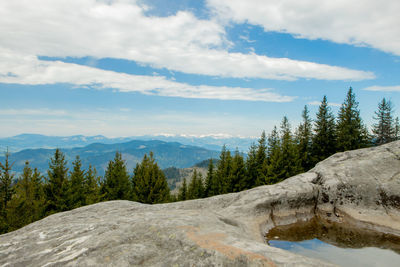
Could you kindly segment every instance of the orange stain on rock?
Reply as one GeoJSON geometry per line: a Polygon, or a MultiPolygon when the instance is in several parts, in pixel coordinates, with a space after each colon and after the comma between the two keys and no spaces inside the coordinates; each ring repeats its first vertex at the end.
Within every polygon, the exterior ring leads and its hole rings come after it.
{"type": "Polygon", "coordinates": [[[191,226],[182,226],[178,228],[186,230],[187,237],[201,247],[201,248],[214,250],[219,252],[226,256],[230,259],[233,260],[241,256],[244,256],[251,260],[258,260],[262,262],[264,266],[277,266],[271,260],[263,255],[248,251],[229,245],[223,243],[223,241],[226,237],[226,235],[222,233],[217,233],[199,234],[199,228],[191,226]]]}

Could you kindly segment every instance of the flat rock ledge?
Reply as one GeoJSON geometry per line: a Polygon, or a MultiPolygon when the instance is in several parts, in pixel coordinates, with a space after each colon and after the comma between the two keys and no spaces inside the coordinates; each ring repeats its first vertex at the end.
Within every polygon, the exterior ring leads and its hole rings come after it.
{"type": "Polygon", "coordinates": [[[148,205],[127,201],[113,201],[100,203],[49,216],[16,231],[0,236],[0,266],[187,266],[334,266],[327,263],[268,246],[264,237],[267,231],[276,225],[284,225],[315,217],[330,221],[354,225],[400,236],[400,140],[386,145],[336,154],[318,164],[309,172],[295,176],[275,185],[258,187],[250,190],[203,199],[166,204],[148,205]]]}

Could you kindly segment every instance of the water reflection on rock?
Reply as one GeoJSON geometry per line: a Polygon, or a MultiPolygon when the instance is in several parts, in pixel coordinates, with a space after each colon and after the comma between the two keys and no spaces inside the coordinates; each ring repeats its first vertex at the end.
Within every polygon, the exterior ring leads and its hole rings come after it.
{"type": "Polygon", "coordinates": [[[269,245],[292,251],[292,252],[310,257],[318,258],[327,261],[344,266],[399,266],[400,258],[400,237],[391,234],[381,233],[368,229],[362,229],[349,225],[340,223],[323,221],[315,218],[314,219],[289,225],[275,227],[268,232],[266,238],[269,245]]]}

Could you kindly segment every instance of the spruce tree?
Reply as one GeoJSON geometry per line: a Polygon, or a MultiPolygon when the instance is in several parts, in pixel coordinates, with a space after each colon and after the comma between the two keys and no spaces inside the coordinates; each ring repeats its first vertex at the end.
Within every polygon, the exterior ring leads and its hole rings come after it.
{"type": "Polygon", "coordinates": [[[289,122],[285,115],[281,124],[281,140],[282,162],[282,169],[279,175],[280,180],[288,178],[298,173],[299,173],[299,163],[298,156],[293,136],[292,135],[289,122]]]}
{"type": "Polygon", "coordinates": [[[213,188],[215,176],[214,178],[214,168],[213,159],[210,159],[209,161],[207,174],[205,184],[205,190],[204,195],[205,197],[209,197],[215,195],[214,188],[213,188]]]}
{"type": "Polygon", "coordinates": [[[273,129],[271,132],[268,137],[267,158],[267,162],[266,166],[267,170],[266,184],[273,184],[278,182],[280,178],[279,177],[279,173],[282,167],[283,162],[282,161],[283,159],[281,147],[281,140],[276,126],[275,125],[273,129]]]}
{"type": "Polygon", "coordinates": [[[245,188],[248,189],[252,188],[256,186],[257,186],[258,178],[258,167],[259,167],[257,163],[257,146],[253,143],[250,147],[248,152],[247,157],[245,164],[246,172],[246,184],[245,188]]]}
{"type": "Polygon", "coordinates": [[[312,161],[311,155],[312,155],[311,149],[312,141],[312,124],[307,106],[305,106],[302,115],[303,121],[299,126],[297,130],[296,138],[298,150],[299,160],[300,160],[299,165],[300,163],[301,172],[307,171],[313,166],[312,161]]]}
{"type": "Polygon", "coordinates": [[[205,188],[202,174],[200,173],[198,173],[197,186],[196,184],[198,198],[201,198],[205,197],[204,191],[205,193],[205,188]]]}
{"type": "Polygon", "coordinates": [[[363,124],[358,107],[358,103],[355,98],[355,94],[353,93],[353,89],[350,87],[347,93],[346,98],[344,102],[340,108],[338,115],[337,128],[337,147],[339,151],[344,151],[356,149],[366,147],[369,142],[368,132],[366,128],[363,124]]]}
{"type": "Polygon", "coordinates": [[[26,162],[24,167],[23,172],[15,186],[16,191],[13,197],[9,203],[10,208],[8,214],[7,219],[9,223],[9,227],[8,231],[14,230],[24,226],[41,218],[42,217],[43,201],[44,200],[41,186],[41,182],[39,181],[40,175],[37,171],[33,172],[29,165],[29,162],[26,162]]]}
{"type": "Polygon", "coordinates": [[[197,171],[198,170],[194,169],[191,179],[191,180],[189,184],[187,193],[188,197],[188,199],[196,199],[202,197],[198,194],[200,193],[199,187],[200,183],[198,181],[199,178],[198,177],[197,171]]]}
{"type": "Polygon", "coordinates": [[[395,140],[396,131],[393,116],[392,117],[393,110],[392,105],[390,99],[388,102],[384,97],[378,105],[378,109],[375,113],[376,117],[373,118],[378,122],[374,124],[372,129],[374,141],[375,144],[378,145],[384,144],[395,140]]]}
{"type": "Polygon", "coordinates": [[[16,197],[15,199],[17,203],[15,206],[18,210],[17,214],[23,214],[23,217],[21,223],[18,227],[21,227],[33,221],[35,214],[35,208],[34,201],[35,203],[34,190],[34,186],[32,182],[33,173],[27,160],[24,167],[23,172],[16,186],[16,197]]]}
{"type": "Polygon", "coordinates": [[[8,202],[10,201],[14,192],[12,185],[12,183],[14,176],[11,172],[13,164],[10,164],[9,159],[10,154],[7,149],[5,153],[5,160],[4,164],[0,162],[0,212],[3,213],[6,211],[8,202]]]}
{"type": "Polygon", "coordinates": [[[149,156],[145,155],[141,163],[137,165],[134,171],[134,175],[132,179],[134,200],[139,202],[151,204],[156,203],[162,203],[170,201],[170,192],[167,181],[164,174],[155,161],[152,151],[149,156]]]}
{"type": "Polygon", "coordinates": [[[51,214],[57,212],[64,211],[68,210],[68,191],[69,185],[67,163],[63,154],[60,149],[56,149],[53,158],[50,159],[47,182],[45,187],[46,201],[47,199],[46,208],[46,213],[51,214]]]}
{"type": "Polygon", "coordinates": [[[299,171],[299,163],[298,156],[293,136],[292,135],[289,122],[286,116],[284,116],[281,123],[280,136],[280,142],[277,141],[277,133],[275,127],[271,135],[271,146],[276,146],[270,148],[269,152],[269,156],[267,172],[267,184],[275,183],[279,182],[298,173],[299,171]]]}
{"type": "Polygon", "coordinates": [[[70,174],[70,183],[68,196],[69,198],[69,209],[72,209],[80,207],[86,205],[85,200],[86,199],[85,192],[85,184],[84,171],[82,170],[82,166],[81,161],[79,156],[75,156],[77,157],[73,163],[73,170],[70,174]]]}
{"type": "Polygon", "coordinates": [[[335,119],[333,114],[330,109],[326,96],[324,96],[316,115],[316,119],[314,122],[314,134],[312,138],[312,143],[311,147],[313,163],[314,164],[330,156],[336,152],[337,148],[336,141],[337,143],[335,119]]]}
{"type": "Polygon", "coordinates": [[[224,145],[221,151],[220,155],[220,159],[217,165],[217,169],[215,175],[213,190],[215,194],[223,194],[228,192],[229,184],[230,186],[229,175],[231,167],[232,159],[230,151],[226,149],[226,146],[224,145]]]}
{"type": "Polygon", "coordinates": [[[247,189],[247,182],[246,171],[243,157],[239,152],[237,148],[234,155],[234,156],[232,160],[232,166],[230,175],[230,179],[229,179],[231,183],[229,190],[229,192],[239,192],[243,190],[247,189]]]}
{"type": "Polygon", "coordinates": [[[131,198],[131,187],[129,175],[127,171],[125,163],[120,152],[116,152],[114,160],[110,161],[106,170],[104,181],[104,197],[103,195],[104,200],[126,200],[131,198]]]}
{"type": "Polygon", "coordinates": [[[183,182],[179,190],[178,196],[178,200],[181,201],[187,200],[188,198],[188,192],[186,191],[188,191],[186,179],[185,177],[183,180],[183,182]]]}
{"type": "Polygon", "coordinates": [[[266,170],[265,166],[266,158],[266,138],[265,131],[263,131],[259,140],[258,139],[258,143],[256,155],[256,164],[257,176],[255,180],[255,186],[265,185],[266,181],[266,170]]]}
{"type": "Polygon", "coordinates": [[[89,167],[85,174],[84,179],[85,204],[89,205],[92,204],[99,202],[100,198],[99,177],[97,176],[97,172],[95,168],[90,165],[89,166],[89,167]]]}

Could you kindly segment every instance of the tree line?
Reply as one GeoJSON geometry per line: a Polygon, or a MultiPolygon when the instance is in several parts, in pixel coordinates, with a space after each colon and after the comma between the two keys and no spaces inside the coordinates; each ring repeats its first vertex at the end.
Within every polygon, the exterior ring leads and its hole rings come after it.
{"type": "Polygon", "coordinates": [[[237,150],[233,153],[223,146],[218,162],[210,159],[206,177],[195,171],[189,182],[184,179],[177,195],[171,194],[164,174],[157,164],[153,154],[145,155],[141,162],[137,164],[130,176],[120,152],[116,152],[114,159],[109,161],[104,177],[98,176],[95,168],[90,166],[84,171],[79,156],[74,160],[72,170],[68,170],[64,154],[58,148],[50,161],[46,176],[26,162],[22,175],[15,179],[7,151],[4,163],[0,163],[0,234],[12,231],[51,214],[103,201],[122,199],[152,204],[200,198],[249,189],[257,186],[277,183],[287,178],[310,169],[318,162],[337,152],[383,144],[399,139],[400,127],[398,118],[394,119],[392,103],[383,98],[379,105],[374,117],[376,123],[372,125],[372,133],[370,133],[362,120],[352,88],[350,88],[336,118],[331,110],[325,95],[322,100],[314,120],[311,119],[307,105],[303,108],[301,124],[292,132],[288,118],[284,116],[279,127],[275,127],[267,136],[264,131],[257,143],[250,147],[246,157],[237,150]]]}
{"type": "Polygon", "coordinates": [[[23,226],[47,216],[58,212],[65,211],[102,201],[116,200],[120,199],[136,201],[150,204],[168,202],[172,200],[166,178],[156,162],[152,153],[144,156],[141,162],[136,165],[132,175],[129,174],[121,154],[116,152],[114,159],[109,162],[103,179],[97,175],[96,169],[91,166],[86,170],[82,170],[82,164],[78,155],[74,161],[72,171],[68,170],[64,154],[58,148],[50,160],[47,175],[42,175],[36,168],[32,169],[27,161],[22,173],[15,183],[12,165],[9,160],[9,152],[6,153],[4,164],[0,163],[1,176],[0,185],[0,234],[15,230],[23,226]]]}
{"type": "Polygon", "coordinates": [[[352,88],[350,87],[336,117],[331,110],[326,96],[324,96],[313,121],[306,105],[302,112],[302,121],[293,133],[288,118],[284,115],[279,128],[275,126],[268,136],[263,132],[257,143],[251,146],[246,157],[236,150],[233,155],[224,146],[221,152],[219,160],[216,166],[210,161],[205,179],[200,178],[198,173],[194,172],[189,184],[185,179],[178,193],[178,200],[194,199],[232,192],[237,192],[258,186],[277,183],[287,178],[309,170],[317,163],[338,152],[362,148],[387,143],[399,139],[400,131],[399,117],[393,118],[393,104],[384,98],[378,105],[378,109],[375,113],[374,120],[377,122],[372,125],[370,134],[360,115],[360,111],[352,88]]]}

